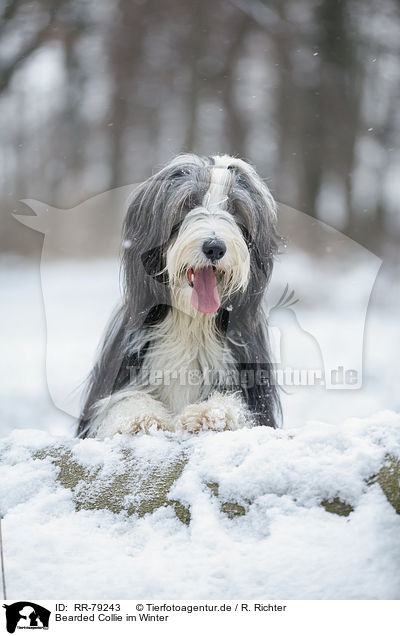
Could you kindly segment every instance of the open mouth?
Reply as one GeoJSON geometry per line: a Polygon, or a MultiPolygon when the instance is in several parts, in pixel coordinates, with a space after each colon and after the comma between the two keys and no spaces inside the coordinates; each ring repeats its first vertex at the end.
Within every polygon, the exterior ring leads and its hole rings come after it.
{"type": "Polygon", "coordinates": [[[190,268],[187,273],[188,285],[192,288],[191,303],[194,308],[202,313],[208,314],[216,312],[220,305],[220,300],[217,285],[217,276],[220,277],[221,273],[215,266],[209,266],[196,269],[190,268]]]}

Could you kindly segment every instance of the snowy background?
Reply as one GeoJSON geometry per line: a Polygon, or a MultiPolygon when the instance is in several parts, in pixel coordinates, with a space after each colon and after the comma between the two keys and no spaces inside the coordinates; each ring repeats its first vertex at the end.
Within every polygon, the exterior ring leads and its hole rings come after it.
{"type": "MultiPolygon", "coordinates": [[[[396,272],[383,265],[374,288],[366,322],[364,354],[364,382],[361,390],[327,390],[315,387],[290,388],[282,396],[284,412],[283,428],[275,431],[263,428],[221,433],[204,433],[195,438],[157,432],[131,440],[118,437],[104,442],[73,439],[74,419],[56,408],[49,397],[46,375],[46,325],[38,265],[7,258],[1,270],[1,332],[2,336],[0,509],[2,514],[8,597],[63,598],[265,598],[311,599],[400,598],[400,518],[378,483],[370,480],[390,458],[400,458],[400,397],[397,389],[398,367],[398,300],[395,294],[396,272]],[[60,465],[53,460],[48,448],[68,450],[73,472],[79,465],[78,484],[59,479],[60,465]],[[156,490],[165,488],[165,501],[142,512],[135,501],[143,487],[151,494],[151,483],[156,490]],[[321,504],[338,499],[346,505],[345,516],[332,513],[321,504]],[[125,488],[116,507],[111,501],[119,487],[112,480],[125,473],[125,488]],[[184,457],[185,462],[173,480],[167,480],[169,468],[184,457]],[[176,501],[189,515],[189,519],[177,514],[168,501],[176,501]],[[229,515],[223,506],[233,502],[237,514],[229,515]],[[84,482],[85,471],[93,471],[94,481],[84,482]],[[134,453],[129,464],[126,453],[134,453]]],[[[93,317],[116,300],[115,263],[106,261],[58,262],[48,265],[48,274],[53,281],[55,291],[63,290],[58,313],[58,344],[53,333],[53,346],[59,355],[58,382],[70,383],[71,359],[85,349],[85,331],[90,341],[91,317],[84,314],[75,351],[65,342],[72,339],[68,313],[81,302],[80,280],[92,284],[93,317]]],[[[328,329],[333,317],[338,322],[340,303],[346,301],[355,315],[364,272],[355,268],[341,279],[342,296],[336,298],[337,315],[313,293],[322,271],[309,257],[297,256],[294,275],[308,280],[309,296],[305,305],[328,329]]]]}

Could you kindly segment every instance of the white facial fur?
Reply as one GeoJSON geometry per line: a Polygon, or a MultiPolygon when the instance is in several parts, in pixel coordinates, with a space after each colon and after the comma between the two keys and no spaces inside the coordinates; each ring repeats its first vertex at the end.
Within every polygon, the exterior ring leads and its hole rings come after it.
{"type": "Polygon", "coordinates": [[[210,262],[204,254],[202,250],[203,243],[207,240],[213,238],[221,239],[226,244],[226,254],[216,263],[217,279],[217,285],[221,300],[225,300],[233,293],[246,288],[250,273],[250,255],[244,238],[232,215],[226,209],[227,198],[231,180],[231,174],[225,165],[215,165],[212,170],[209,188],[202,201],[202,205],[190,211],[182,223],[177,237],[167,251],[166,266],[169,276],[173,304],[183,311],[193,316],[196,312],[190,304],[191,289],[188,283],[187,274],[191,268],[196,269],[209,266],[210,262]]]}

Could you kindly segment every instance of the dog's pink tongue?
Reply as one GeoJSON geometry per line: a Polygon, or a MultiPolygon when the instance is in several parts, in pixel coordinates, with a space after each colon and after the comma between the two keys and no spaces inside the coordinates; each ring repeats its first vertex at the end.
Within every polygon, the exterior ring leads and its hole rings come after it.
{"type": "Polygon", "coordinates": [[[212,313],[217,311],[220,305],[220,300],[218,292],[215,273],[214,272],[212,266],[206,268],[202,268],[194,271],[193,289],[191,297],[191,304],[199,311],[203,313],[212,313]]]}

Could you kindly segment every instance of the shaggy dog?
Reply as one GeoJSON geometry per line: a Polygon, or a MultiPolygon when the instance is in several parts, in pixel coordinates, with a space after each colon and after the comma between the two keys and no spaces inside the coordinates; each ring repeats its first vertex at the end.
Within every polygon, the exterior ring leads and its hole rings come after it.
{"type": "Polygon", "coordinates": [[[90,376],[86,398],[78,428],[78,436],[105,437],[119,432],[134,434],[154,426],[168,430],[230,430],[253,425],[275,426],[280,407],[273,376],[268,344],[267,324],[262,310],[262,299],[272,272],[273,258],[279,239],[275,229],[276,207],[270,191],[250,165],[242,160],[227,156],[204,158],[193,155],[183,155],[176,158],[134,191],[124,223],[122,265],[124,276],[124,302],[110,321],[99,357],[90,376]]]}

